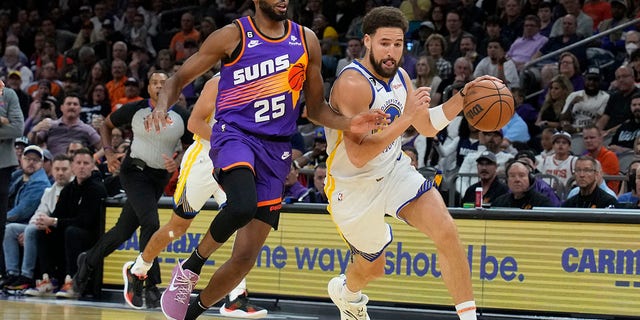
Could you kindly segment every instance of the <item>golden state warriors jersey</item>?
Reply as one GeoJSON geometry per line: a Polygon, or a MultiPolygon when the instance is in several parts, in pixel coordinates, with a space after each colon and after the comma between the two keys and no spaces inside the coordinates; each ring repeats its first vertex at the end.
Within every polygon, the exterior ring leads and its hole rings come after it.
{"type": "MultiPolygon", "coordinates": [[[[325,128],[327,143],[327,149],[329,156],[327,162],[329,173],[335,180],[350,178],[377,179],[386,175],[395,165],[402,153],[400,136],[384,149],[381,153],[371,160],[361,168],[355,167],[348,158],[343,139],[343,132],[340,130],[325,128]]],[[[407,86],[400,70],[387,82],[378,79],[357,61],[355,61],[344,68],[342,72],[349,69],[358,71],[367,79],[370,85],[373,98],[369,106],[370,109],[380,109],[391,116],[390,118],[392,122],[402,114],[407,96],[407,86]]]]}

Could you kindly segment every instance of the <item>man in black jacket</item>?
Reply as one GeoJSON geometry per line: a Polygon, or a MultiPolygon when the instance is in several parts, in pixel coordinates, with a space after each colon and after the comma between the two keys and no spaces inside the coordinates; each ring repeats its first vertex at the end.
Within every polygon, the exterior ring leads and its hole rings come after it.
{"type": "Polygon", "coordinates": [[[78,255],[92,246],[98,239],[104,200],[107,196],[106,189],[98,171],[93,170],[95,166],[92,154],[88,149],[84,148],[77,151],[73,157],[72,170],[75,176],[74,180],[62,189],[54,210],[50,216],[43,216],[35,220],[36,225],[40,230],[38,234],[38,255],[42,272],[48,274],[51,279],[65,279],[65,283],[56,296],[66,298],[74,298],[78,296],[73,290],[71,280],[77,269],[76,260],[78,255]]]}
{"type": "Polygon", "coordinates": [[[580,190],[578,194],[567,199],[562,205],[562,207],[585,208],[602,208],[613,207],[619,204],[618,203],[617,199],[602,189],[598,187],[599,182],[597,177],[600,172],[601,174],[601,167],[598,161],[589,156],[580,156],[576,162],[574,173],[576,184],[579,186],[580,190]]]}
{"type": "Polygon", "coordinates": [[[549,199],[531,187],[535,179],[532,168],[525,162],[521,160],[516,160],[508,163],[506,168],[507,182],[510,192],[500,196],[493,201],[492,207],[507,207],[525,209],[531,209],[534,207],[552,207],[551,203],[549,199]]]}

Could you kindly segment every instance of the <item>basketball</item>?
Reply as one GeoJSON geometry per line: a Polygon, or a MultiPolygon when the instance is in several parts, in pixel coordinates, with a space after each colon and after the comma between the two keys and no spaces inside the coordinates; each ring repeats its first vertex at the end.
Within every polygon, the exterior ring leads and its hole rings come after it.
{"type": "Polygon", "coordinates": [[[498,81],[488,80],[482,80],[472,87],[469,92],[465,92],[463,112],[465,117],[470,125],[481,131],[487,132],[499,130],[511,120],[515,110],[514,98],[506,85],[498,81]]]}
{"type": "Polygon", "coordinates": [[[290,68],[288,75],[288,81],[291,89],[295,91],[301,91],[305,78],[305,73],[306,71],[302,63],[297,63],[290,68]]]}

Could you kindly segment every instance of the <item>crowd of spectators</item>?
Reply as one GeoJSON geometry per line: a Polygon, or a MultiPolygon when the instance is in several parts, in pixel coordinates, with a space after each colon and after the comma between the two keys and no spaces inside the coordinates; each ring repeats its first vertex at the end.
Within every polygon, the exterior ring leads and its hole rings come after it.
{"type": "MultiPolygon", "coordinates": [[[[476,76],[487,74],[500,78],[514,92],[516,113],[505,129],[481,133],[460,116],[434,138],[422,137],[411,127],[403,136],[403,149],[413,157],[416,170],[433,167],[445,177],[441,190],[458,196],[452,205],[461,206],[470,201],[476,187],[482,187],[485,202],[526,209],[535,206],[574,206],[581,207],[620,206],[638,208],[636,181],[640,152],[640,24],[627,23],[640,15],[636,1],[614,0],[510,0],[502,1],[384,0],[290,1],[290,18],[314,31],[322,46],[322,70],[326,94],[344,66],[363,56],[362,16],[377,5],[399,6],[410,22],[402,64],[416,86],[431,86],[432,106],[444,102],[476,76]],[[621,25],[625,27],[587,42],[583,40],[621,25]],[[569,191],[577,185],[574,197],[569,191]]],[[[75,271],[75,255],[84,249],[67,245],[56,247],[51,243],[66,243],[82,237],[95,217],[76,217],[98,211],[61,209],[51,201],[59,195],[67,207],[84,191],[97,198],[123,195],[117,171],[108,169],[100,135],[106,117],[124,105],[148,98],[149,76],[156,71],[171,74],[195,52],[209,33],[241,16],[252,14],[253,1],[120,0],[4,2],[0,7],[0,77],[8,88],[0,100],[22,112],[20,119],[0,112],[0,139],[10,141],[19,162],[0,162],[2,177],[11,174],[8,190],[0,192],[9,207],[0,206],[1,224],[9,223],[3,237],[4,257],[0,263],[0,286],[39,295],[62,288],[75,271]],[[57,249],[61,260],[35,264],[36,257],[49,257],[57,249]],[[35,254],[33,248],[46,241],[47,255],[35,254]],[[2,129],[13,124],[22,128],[17,132],[2,129]],[[36,269],[45,274],[36,285],[36,269]],[[91,157],[91,168],[87,174],[86,154],[91,157]]],[[[307,120],[302,106],[298,134],[292,138],[293,165],[287,179],[284,202],[327,203],[323,182],[326,176],[326,141],[323,130],[307,120]]],[[[216,66],[184,88],[177,103],[189,111],[206,81],[216,73],[218,66],[216,66]]],[[[111,129],[111,146],[122,158],[128,151],[133,135],[130,125],[111,129]]],[[[176,169],[163,194],[171,196],[177,175],[176,169]]],[[[181,149],[178,144],[173,158],[179,166],[181,149]]],[[[77,297],[64,288],[62,297],[77,297]]]]}

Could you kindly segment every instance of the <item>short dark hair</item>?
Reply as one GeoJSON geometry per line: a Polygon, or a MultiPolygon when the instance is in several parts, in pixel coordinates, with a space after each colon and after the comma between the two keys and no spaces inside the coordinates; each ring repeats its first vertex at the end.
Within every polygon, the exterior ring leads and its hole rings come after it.
{"type": "Polygon", "coordinates": [[[381,6],[372,9],[370,12],[365,15],[362,24],[362,30],[364,34],[373,35],[379,28],[388,27],[396,27],[402,29],[405,34],[408,29],[408,23],[404,15],[398,8],[387,6],[381,6]]]}
{"type": "Polygon", "coordinates": [[[75,92],[67,92],[64,97],[63,102],[68,98],[76,98],[78,99],[80,104],[84,103],[83,102],[83,99],[81,95],[79,93],[75,92]]]}
{"type": "Polygon", "coordinates": [[[83,148],[76,150],[73,156],[73,158],[74,160],[76,156],[83,154],[90,155],[88,156],[93,157],[93,154],[88,148],[84,147],[83,148]]]}

